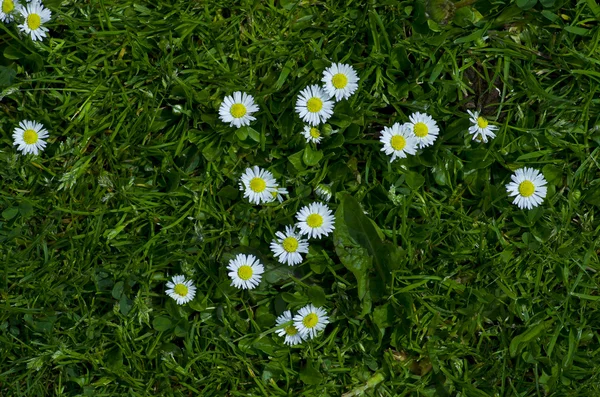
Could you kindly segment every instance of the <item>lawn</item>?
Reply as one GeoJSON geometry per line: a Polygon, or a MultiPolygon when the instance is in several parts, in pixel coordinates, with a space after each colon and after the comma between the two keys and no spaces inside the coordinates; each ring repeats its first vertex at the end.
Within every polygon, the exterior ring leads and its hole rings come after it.
{"type": "Polygon", "coordinates": [[[463,0],[455,7],[446,1],[338,0],[138,0],[42,0],[52,14],[45,39],[35,41],[18,29],[19,22],[0,23],[0,302],[0,396],[465,396],[600,396],[600,5],[594,0],[463,0]],[[355,93],[334,103],[333,114],[320,128],[322,141],[309,143],[302,133],[306,124],[295,110],[299,92],[320,81],[333,62],[351,65],[359,79],[355,93]],[[278,262],[270,247],[278,232],[297,222],[297,212],[314,202],[325,204],[335,218],[333,232],[309,240],[308,251],[294,267],[278,262]],[[383,129],[408,122],[419,111],[436,121],[440,134],[432,144],[391,162],[380,139],[383,129]],[[285,345],[275,321],[286,309],[295,314],[309,303],[324,310],[329,319],[324,330],[294,346],[285,345]],[[542,203],[530,209],[520,209],[506,191],[512,175],[525,166],[539,171],[548,185],[542,203]],[[279,187],[288,191],[281,201],[253,204],[240,188],[240,177],[254,165],[271,172],[279,187]],[[220,120],[219,110],[225,98],[238,90],[252,95],[259,109],[249,125],[238,128],[220,120]],[[233,285],[227,266],[240,254],[255,256],[265,268],[257,288],[240,289],[233,285]],[[39,121],[48,132],[47,146],[36,155],[19,152],[12,135],[22,120],[39,121]],[[181,274],[197,288],[193,300],[180,305],[167,294],[167,283],[181,274]],[[468,111],[477,112],[496,128],[494,137],[485,142],[472,138],[468,111]],[[332,190],[329,202],[316,192],[319,186],[332,190]]]}

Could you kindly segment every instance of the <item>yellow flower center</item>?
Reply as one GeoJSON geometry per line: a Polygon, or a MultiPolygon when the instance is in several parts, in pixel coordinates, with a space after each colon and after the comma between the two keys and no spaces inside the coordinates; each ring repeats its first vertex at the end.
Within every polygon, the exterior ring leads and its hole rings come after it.
{"type": "Polygon", "coordinates": [[[242,104],[236,103],[231,106],[230,111],[231,116],[235,118],[240,118],[246,115],[247,111],[246,107],[242,104]]]}
{"type": "Polygon", "coordinates": [[[521,182],[518,189],[521,196],[525,197],[529,197],[530,196],[535,192],[535,188],[534,184],[530,181],[526,180],[526,181],[521,182]]]}
{"type": "Polygon", "coordinates": [[[258,177],[254,177],[250,182],[249,184],[251,190],[257,193],[259,193],[263,192],[266,188],[266,183],[264,179],[258,177]]]}
{"type": "Polygon", "coordinates": [[[322,100],[316,97],[312,97],[307,101],[307,105],[306,105],[309,112],[314,113],[318,112],[322,109],[323,105],[323,104],[322,100]]]}
{"type": "Polygon", "coordinates": [[[315,313],[311,313],[304,317],[303,321],[302,321],[304,326],[308,328],[313,328],[317,325],[318,321],[318,317],[315,313]]]}
{"type": "Polygon", "coordinates": [[[10,13],[14,9],[14,5],[13,0],[4,0],[2,6],[2,12],[6,14],[10,13]]]}
{"type": "Polygon", "coordinates": [[[414,126],[414,132],[417,137],[422,138],[428,135],[428,128],[426,124],[422,122],[417,122],[414,126]]]}
{"type": "Polygon", "coordinates": [[[30,14],[27,18],[27,23],[28,27],[32,30],[37,30],[41,25],[41,19],[39,15],[37,14],[30,14]]]}
{"type": "Polygon", "coordinates": [[[188,293],[188,288],[186,285],[182,284],[178,284],[174,287],[174,291],[177,295],[185,297],[188,293]]]}
{"type": "Polygon", "coordinates": [[[244,266],[239,267],[238,272],[238,276],[243,280],[248,280],[252,277],[253,273],[253,271],[252,267],[247,265],[242,265],[244,266]]]}
{"type": "Polygon", "coordinates": [[[404,137],[400,135],[393,135],[391,139],[390,144],[394,150],[400,150],[404,149],[406,145],[406,141],[404,137]]]}
{"type": "Polygon", "coordinates": [[[36,143],[38,140],[38,135],[36,131],[32,129],[29,129],[23,132],[23,139],[26,144],[30,145],[36,143]]]}
{"type": "Polygon", "coordinates": [[[334,75],[332,79],[332,83],[336,89],[342,89],[347,85],[348,81],[348,80],[347,76],[341,73],[337,73],[339,74],[334,75]]]}
{"type": "Polygon", "coordinates": [[[289,253],[296,252],[297,249],[299,244],[297,239],[294,237],[289,237],[285,238],[282,243],[282,245],[285,251],[289,253]]]}
{"type": "Polygon", "coordinates": [[[315,139],[320,137],[320,131],[316,128],[314,127],[310,129],[310,136],[315,139]]]}
{"type": "Polygon", "coordinates": [[[298,332],[298,330],[292,325],[285,327],[285,331],[287,335],[292,336],[296,335],[298,332]]]}
{"type": "Polygon", "coordinates": [[[319,214],[312,214],[307,217],[306,222],[309,227],[314,228],[320,227],[323,223],[323,217],[319,214]]]}
{"type": "Polygon", "coordinates": [[[478,127],[481,128],[485,128],[487,127],[489,123],[488,122],[485,118],[481,117],[478,117],[477,122],[478,127]]]}

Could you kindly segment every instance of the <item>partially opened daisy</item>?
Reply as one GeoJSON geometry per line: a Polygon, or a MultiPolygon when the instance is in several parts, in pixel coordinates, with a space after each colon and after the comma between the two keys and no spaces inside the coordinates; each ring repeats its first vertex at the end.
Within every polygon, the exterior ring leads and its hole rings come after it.
{"type": "Polygon", "coordinates": [[[288,195],[289,193],[286,188],[281,188],[277,186],[276,185],[274,189],[271,193],[272,199],[271,201],[278,200],[280,204],[281,203],[283,202],[283,195],[288,195]]]}
{"type": "Polygon", "coordinates": [[[294,325],[298,330],[303,339],[311,339],[315,337],[318,332],[324,329],[329,322],[329,318],[326,311],[324,309],[316,307],[310,304],[298,310],[298,314],[293,317],[294,325]]]}
{"type": "Polygon", "coordinates": [[[488,120],[481,116],[478,111],[466,110],[470,116],[470,120],[472,124],[469,128],[469,133],[472,134],[472,140],[480,140],[487,144],[488,138],[493,138],[496,136],[494,132],[499,128],[493,125],[489,124],[488,120]]]}
{"type": "Polygon", "coordinates": [[[20,25],[17,26],[21,31],[31,36],[31,39],[35,41],[40,40],[47,36],[48,28],[44,27],[43,24],[51,20],[51,12],[42,5],[40,1],[34,1],[29,4],[19,7],[18,9],[25,21],[20,25]]]}
{"type": "Polygon", "coordinates": [[[260,168],[258,166],[254,166],[246,169],[240,180],[240,189],[245,192],[243,197],[248,197],[251,203],[258,204],[270,202],[274,200],[273,193],[278,191],[277,188],[277,183],[271,172],[260,168]]]}
{"type": "Polygon", "coordinates": [[[232,280],[231,285],[241,289],[252,289],[259,285],[264,271],[264,267],[254,255],[250,255],[238,254],[235,258],[230,261],[227,267],[229,271],[228,275],[232,280]]]}
{"type": "Polygon", "coordinates": [[[14,146],[18,146],[17,149],[25,154],[31,153],[36,155],[46,147],[46,142],[43,140],[48,137],[48,131],[44,128],[42,124],[34,121],[24,120],[19,123],[19,127],[15,128],[13,135],[14,146]]]}
{"type": "Polygon", "coordinates": [[[180,305],[187,303],[193,299],[196,292],[196,288],[191,280],[185,280],[185,277],[182,275],[176,275],[178,276],[173,276],[172,281],[167,282],[167,287],[166,294],[175,300],[180,305]]]}
{"type": "Polygon", "coordinates": [[[439,131],[437,124],[432,117],[424,113],[417,112],[409,116],[409,122],[407,123],[417,140],[417,144],[419,148],[423,148],[432,145],[437,138],[439,131]]]}
{"type": "Polygon", "coordinates": [[[307,240],[302,238],[300,234],[296,232],[294,227],[286,226],[285,233],[281,232],[276,232],[276,238],[271,242],[270,246],[273,253],[279,262],[291,266],[301,263],[303,259],[301,253],[308,253],[308,247],[309,245],[307,240]]]}
{"type": "Polygon", "coordinates": [[[323,139],[323,138],[319,129],[319,128],[306,125],[302,133],[305,138],[307,143],[309,142],[318,143],[323,139]]]}
{"type": "Polygon", "coordinates": [[[255,104],[253,96],[242,92],[237,91],[231,96],[226,96],[219,109],[219,116],[222,121],[238,128],[249,125],[251,121],[257,120],[251,115],[258,111],[259,107],[255,104]]]}
{"type": "Polygon", "coordinates": [[[296,111],[305,122],[312,126],[316,126],[327,121],[333,113],[333,107],[334,103],[330,100],[331,96],[326,93],[322,88],[317,85],[311,85],[300,92],[295,107],[296,111]]]}
{"type": "Polygon", "coordinates": [[[520,209],[531,209],[541,204],[547,193],[547,182],[540,172],[532,168],[525,167],[517,170],[515,172],[511,177],[512,182],[506,185],[509,196],[516,196],[513,201],[520,209]]]}
{"type": "Polygon", "coordinates": [[[327,68],[323,73],[322,81],[324,84],[324,89],[331,97],[335,97],[337,102],[343,99],[346,99],[354,93],[358,87],[358,83],[359,79],[355,70],[350,65],[338,63],[334,63],[331,67],[327,68]]]}
{"type": "Polygon", "coordinates": [[[7,23],[12,21],[13,20],[14,20],[15,13],[17,10],[17,6],[16,6],[14,1],[12,0],[0,0],[0,19],[3,23],[7,23]]]}
{"type": "Polygon", "coordinates": [[[335,222],[335,218],[330,209],[325,205],[317,202],[313,202],[299,210],[296,216],[298,221],[297,225],[299,228],[302,235],[307,235],[308,237],[321,238],[322,235],[326,236],[335,229],[334,222],[335,222]]]}
{"type": "Polygon", "coordinates": [[[332,196],[332,191],[330,187],[330,186],[324,184],[320,184],[316,187],[315,192],[316,194],[321,200],[326,201],[330,201],[332,196]]]}
{"type": "Polygon", "coordinates": [[[389,127],[385,127],[382,133],[380,140],[384,145],[382,149],[387,155],[392,155],[390,162],[392,162],[397,158],[403,158],[407,157],[407,154],[414,155],[417,149],[417,139],[414,135],[408,123],[404,124],[396,123],[389,127]]]}
{"type": "Polygon", "coordinates": [[[279,336],[285,336],[284,343],[285,344],[292,346],[299,344],[303,341],[303,339],[298,330],[292,323],[292,318],[291,311],[287,310],[280,315],[276,320],[276,326],[281,327],[275,332],[279,336]]]}

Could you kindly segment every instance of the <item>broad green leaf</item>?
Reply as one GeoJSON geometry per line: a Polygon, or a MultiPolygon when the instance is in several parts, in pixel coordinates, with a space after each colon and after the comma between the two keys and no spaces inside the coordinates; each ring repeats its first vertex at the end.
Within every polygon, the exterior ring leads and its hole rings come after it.
{"type": "Polygon", "coordinates": [[[303,159],[304,163],[308,166],[314,166],[318,164],[319,162],[323,157],[323,152],[319,150],[314,150],[311,146],[307,146],[304,150],[303,159]]]}
{"type": "MultiPolygon", "coordinates": [[[[369,287],[369,271],[374,268],[376,276],[376,286],[381,286],[386,289],[391,276],[390,270],[398,265],[401,259],[399,247],[382,241],[377,227],[364,213],[358,202],[351,195],[343,195],[341,203],[336,212],[336,218],[334,234],[334,245],[338,256],[343,265],[354,274],[357,280],[358,294],[363,306],[362,315],[368,314],[371,309],[372,296],[369,287]]],[[[382,295],[384,291],[380,291],[382,295]]]]}
{"type": "Polygon", "coordinates": [[[542,172],[544,176],[549,184],[559,185],[561,181],[562,177],[562,173],[560,168],[550,164],[548,164],[543,167],[542,172]]]}
{"type": "Polygon", "coordinates": [[[324,290],[320,286],[316,285],[312,286],[308,289],[307,294],[312,304],[318,307],[323,306],[326,302],[326,296],[324,290]]]}
{"type": "Polygon", "coordinates": [[[16,75],[17,74],[15,70],[9,67],[4,66],[0,66],[0,87],[6,87],[11,86],[13,82],[16,75]]]}
{"type": "Polygon", "coordinates": [[[521,343],[525,343],[535,338],[544,331],[546,327],[546,323],[542,322],[534,327],[529,329],[523,333],[514,337],[510,344],[509,349],[511,357],[515,357],[517,355],[518,349],[521,343]]]}
{"type": "Polygon", "coordinates": [[[2,212],[2,216],[5,220],[9,220],[15,217],[19,212],[19,208],[17,207],[9,207],[2,212]]]}
{"type": "Polygon", "coordinates": [[[406,174],[406,182],[409,187],[413,190],[416,190],[424,184],[425,180],[425,178],[420,174],[416,172],[410,172],[406,174]]]}
{"type": "Polygon", "coordinates": [[[372,259],[368,254],[367,250],[359,246],[350,236],[344,220],[344,208],[342,203],[336,212],[335,230],[333,236],[335,251],[343,265],[354,275],[357,281],[357,285],[358,297],[362,304],[362,310],[361,317],[371,312],[371,298],[369,290],[369,279],[368,274],[372,266],[372,259]]]}
{"type": "Polygon", "coordinates": [[[301,369],[300,374],[300,380],[307,384],[312,385],[316,385],[320,384],[323,378],[322,374],[314,367],[311,359],[309,359],[305,367],[301,369]]]}
{"type": "Polygon", "coordinates": [[[112,293],[113,298],[118,299],[120,299],[123,293],[124,287],[124,282],[122,281],[120,281],[116,283],[113,288],[112,293]]]}
{"type": "Polygon", "coordinates": [[[537,1],[538,0],[517,0],[517,6],[522,9],[525,10],[531,9],[532,8],[536,5],[537,1]]]}
{"type": "Polygon", "coordinates": [[[153,324],[153,328],[157,331],[166,331],[170,329],[174,326],[170,318],[162,316],[161,316],[154,318],[152,324],[153,324]]]}
{"type": "Polygon", "coordinates": [[[304,171],[306,168],[302,162],[303,153],[304,151],[302,150],[287,157],[290,162],[294,167],[297,171],[304,171]]]}

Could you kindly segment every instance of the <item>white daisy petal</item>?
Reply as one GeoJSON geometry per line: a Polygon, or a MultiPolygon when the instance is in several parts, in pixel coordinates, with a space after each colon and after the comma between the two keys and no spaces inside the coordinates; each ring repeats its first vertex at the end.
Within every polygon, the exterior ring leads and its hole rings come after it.
{"type": "Polygon", "coordinates": [[[320,129],[315,126],[306,125],[302,133],[305,138],[307,143],[309,142],[318,143],[323,139],[320,129]]]}
{"type": "Polygon", "coordinates": [[[312,126],[316,126],[321,123],[325,123],[330,118],[333,113],[333,107],[334,103],[330,100],[331,96],[326,93],[322,88],[317,85],[312,85],[306,88],[299,94],[295,107],[296,111],[305,122],[312,126]]]}
{"type": "Polygon", "coordinates": [[[488,139],[492,139],[496,136],[494,132],[499,128],[493,125],[489,124],[488,120],[483,117],[477,111],[473,111],[467,110],[468,114],[470,115],[470,119],[469,119],[472,124],[469,128],[469,132],[472,136],[472,140],[478,140],[487,143],[488,139]]]}
{"type": "Polygon", "coordinates": [[[310,304],[298,310],[298,314],[293,317],[294,325],[304,339],[311,339],[315,337],[318,332],[324,329],[329,322],[329,318],[326,311],[324,309],[316,307],[310,304]]]}
{"type": "Polygon", "coordinates": [[[280,315],[276,320],[276,326],[281,327],[275,331],[278,336],[285,336],[284,343],[285,344],[292,346],[299,344],[303,341],[302,335],[299,332],[297,328],[293,325],[291,311],[287,310],[280,315]]]}
{"type": "Polygon", "coordinates": [[[166,294],[170,297],[174,299],[180,305],[187,303],[192,300],[195,296],[196,292],[196,288],[191,280],[186,281],[184,275],[179,275],[172,277],[171,281],[167,282],[167,287],[166,294]]]}
{"type": "Polygon", "coordinates": [[[257,166],[255,166],[246,169],[240,180],[240,189],[245,192],[243,197],[247,197],[251,203],[258,204],[271,202],[280,194],[288,194],[284,188],[280,190],[277,186],[277,183],[271,172],[262,169],[257,166]]]}
{"type": "Polygon", "coordinates": [[[409,121],[407,124],[417,140],[417,144],[419,148],[423,148],[432,145],[438,137],[439,129],[435,120],[427,114],[418,112],[409,116],[409,121]]]}
{"type": "Polygon", "coordinates": [[[259,107],[255,104],[253,96],[237,91],[231,96],[226,96],[220,106],[219,111],[219,117],[222,121],[238,128],[250,125],[250,122],[256,120],[256,118],[252,114],[258,111],[259,107]]]}
{"type": "Polygon", "coordinates": [[[349,98],[357,89],[359,79],[355,70],[350,65],[338,63],[334,63],[331,67],[327,68],[323,73],[322,81],[324,84],[324,89],[330,97],[335,97],[336,101],[349,98]]]}
{"type": "Polygon", "coordinates": [[[515,172],[511,177],[512,182],[508,183],[506,187],[509,196],[515,196],[513,203],[522,209],[531,209],[541,204],[547,193],[546,180],[540,172],[532,168],[526,167],[515,171],[515,172]]]}
{"type": "Polygon", "coordinates": [[[380,150],[383,151],[388,155],[392,155],[390,162],[392,162],[397,158],[405,158],[408,154],[415,155],[417,148],[417,140],[412,131],[411,126],[407,123],[403,124],[395,123],[391,128],[385,127],[382,133],[380,140],[385,146],[380,150]]]}
{"type": "Polygon", "coordinates": [[[253,289],[259,285],[264,271],[264,267],[254,255],[250,255],[238,254],[235,258],[230,261],[227,267],[229,271],[228,275],[232,280],[231,285],[239,289],[253,289]]]}
{"type": "Polygon", "coordinates": [[[331,188],[327,185],[323,184],[319,184],[315,190],[316,195],[322,200],[325,201],[330,201],[332,196],[332,192],[331,188]]]}
{"type": "Polygon", "coordinates": [[[32,3],[16,8],[23,18],[24,20],[22,24],[18,25],[19,29],[30,36],[33,41],[42,40],[46,35],[48,28],[42,26],[51,19],[51,13],[48,9],[44,8],[41,2],[34,1],[32,3]]]}
{"type": "Polygon", "coordinates": [[[307,235],[308,238],[319,238],[329,235],[335,228],[334,224],[335,218],[330,209],[325,205],[317,202],[313,202],[299,210],[296,217],[298,221],[297,226],[299,228],[302,235],[307,235]]]}
{"type": "Polygon", "coordinates": [[[308,247],[309,245],[307,240],[302,238],[300,234],[295,232],[295,228],[287,225],[285,233],[279,232],[275,233],[277,238],[271,242],[270,247],[274,255],[280,263],[292,266],[302,263],[303,259],[301,253],[308,253],[308,247]]]}
{"type": "Polygon", "coordinates": [[[8,23],[14,20],[15,15],[19,12],[19,5],[17,0],[0,0],[0,21],[4,23],[8,23]]]}
{"type": "Polygon", "coordinates": [[[46,144],[43,139],[48,137],[48,133],[40,123],[35,123],[28,120],[24,120],[19,123],[19,127],[16,127],[13,133],[13,144],[18,147],[16,149],[26,154],[31,153],[36,155],[45,148],[46,144]]]}

